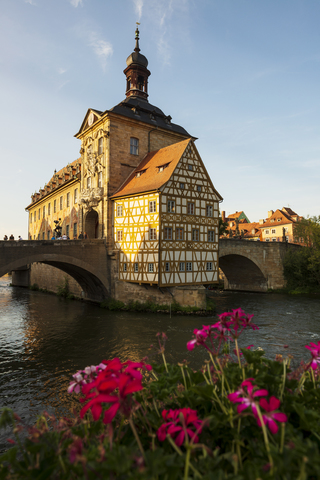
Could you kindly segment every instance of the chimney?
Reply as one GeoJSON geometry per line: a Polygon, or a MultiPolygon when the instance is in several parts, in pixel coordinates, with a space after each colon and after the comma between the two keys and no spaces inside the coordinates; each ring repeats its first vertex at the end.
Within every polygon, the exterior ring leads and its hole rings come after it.
{"type": "Polygon", "coordinates": [[[222,211],[221,214],[222,221],[225,222],[225,211],[222,211]]]}
{"type": "Polygon", "coordinates": [[[268,218],[269,218],[275,213],[273,212],[275,211],[271,210],[269,211],[268,212],[268,218]]]}
{"type": "Polygon", "coordinates": [[[264,219],[260,219],[259,221],[259,225],[262,225],[264,223],[264,219]]]}

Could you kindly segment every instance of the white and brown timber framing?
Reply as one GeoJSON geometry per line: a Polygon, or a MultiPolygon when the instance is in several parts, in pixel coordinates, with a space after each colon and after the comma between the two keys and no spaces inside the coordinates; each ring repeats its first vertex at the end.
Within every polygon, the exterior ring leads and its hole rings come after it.
{"type": "Polygon", "coordinates": [[[160,287],[165,286],[208,284],[218,281],[218,249],[219,203],[221,197],[214,187],[192,139],[188,139],[148,154],[123,185],[111,198],[114,202],[114,238],[116,247],[119,251],[119,279],[132,282],[156,284],[160,287]]]}

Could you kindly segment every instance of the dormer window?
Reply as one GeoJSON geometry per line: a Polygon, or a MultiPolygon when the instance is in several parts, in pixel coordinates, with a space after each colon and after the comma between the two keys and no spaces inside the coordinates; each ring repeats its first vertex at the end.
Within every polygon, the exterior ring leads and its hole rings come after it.
{"type": "Polygon", "coordinates": [[[279,222],[282,220],[282,217],[281,217],[276,220],[279,222]]]}
{"type": "Polygon", "coordinates": [[[159,173],[163,171],[164,169],[168,167],[169,163],[162,165],[158,167],[158,171],[159,173]]]}
{"type": "Polygon", "coordinates": [[[130,154],[137,155],[139,154],[139,140],[137,138],[131,137],[130,140],[130,154]]]}
{"type": "Polygon", "coordinates": [[[141,170],[136,173],[136,177],[139,178],[144,172],[145,174],[146,169],[142,170],[141,170]]]}

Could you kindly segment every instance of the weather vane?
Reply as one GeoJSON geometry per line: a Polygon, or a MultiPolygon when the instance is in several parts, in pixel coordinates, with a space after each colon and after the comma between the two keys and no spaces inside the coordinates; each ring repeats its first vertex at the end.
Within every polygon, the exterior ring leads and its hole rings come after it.
{"type": "Polygon", "coordinates": [[[138,22],[135,23],[138,25],[140,25],[140,23],[138,22]]]}

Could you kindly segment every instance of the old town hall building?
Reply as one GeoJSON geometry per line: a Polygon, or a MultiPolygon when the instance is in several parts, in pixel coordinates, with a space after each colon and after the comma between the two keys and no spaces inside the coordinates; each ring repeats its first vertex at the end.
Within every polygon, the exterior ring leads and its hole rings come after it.
{"type": "Polygon", "coordinates": [[[172,122],[170,117],[148,101],[148,79],[150,75],[147,58],[140,53],[138,28],[136,30],[134,52],[127,58],[125,67],[126,85],[125,99],[113,108],[103,111],[89,109],[76,136],[81,141],[80,158],[54,174],[44,188],[32,196],[32,202],[27,208],[29,215],[29,240],[50,240],[54,235],[55,221],[61,221],[62,233],[73,239],[85,232],[89,239],[105,238],[108,250],[116,253],[117,261],[118,280],[132,283],[154,285],[160,287],[184,285],[200,285],[218,282],[218,229],[219,203],[222,199],[214,187],[194,143],[195,139],[182,127],[172,122]]]}

